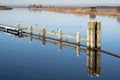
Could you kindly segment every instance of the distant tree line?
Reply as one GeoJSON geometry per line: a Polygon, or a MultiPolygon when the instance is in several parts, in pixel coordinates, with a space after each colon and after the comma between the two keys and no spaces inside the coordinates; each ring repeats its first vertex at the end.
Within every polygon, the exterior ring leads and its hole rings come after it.
{"type": "Polygon", "coordinates": [[[27,7],[32,8],[42,8],[42,5],[40,3],[39,5],[35,4],[31,4],[27,7]]]}
{"type": "Polygon", "coordinates": [[[80,6],[72,5],[44,5],[44,6],[40,4],[36,5],[38,4],[31,4],[27,7],[32,8],[44,8],[42,7],[47,8],[78,8],[80,6]]]}

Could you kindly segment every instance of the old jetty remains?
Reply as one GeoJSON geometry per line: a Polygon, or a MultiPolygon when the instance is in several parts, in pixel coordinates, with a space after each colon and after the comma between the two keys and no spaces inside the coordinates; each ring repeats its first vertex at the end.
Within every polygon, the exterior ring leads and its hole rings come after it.
{"type": "Polygon", "coordinates": [[[64,34],[60,28],[58,31],[58,32],[51,31],[51,32],[46,30],[46,29],[44,26],[43,28],[38,30],[39,29],[35,29],[31,26],[27,27],[25,27],[19,24],[17,27],[13,27],[1,24],[0,25],[0,33],[1,31],[10,35],[16,36],[20,38],[22,38],[26,37],[30,39],[30,41],[35,40],[41,41],[43,45],[43,46],[47,43],[58,46],[58,47],[61,52],[62,48],[62,47],[69,48],[75,50],[76,50],[77,56],[80,56],[80,52],[84,52],[87,53],[87,58],[86,62],[87,66],[87,70],[88,74],[92,77],[96,75],[98,78],[100,74],[100,64],[101,52],[102,52],[109,55],[119,58],[120,58],[120,56],[116,54],[110,53],[112,52],[108,52],[104,50],[99,49],[101,48],[101,23],[98,21],[90,21],[88,22],[87,37],[85,38],[80,36],[80,32],[77,32],[77,34],[75,36],[67,34],[64,34]],[[68,41],[69,40],[64,40],[64,37],[75,39],[76,39],[76,42],[68,41]],[[87,45],[81,44],[80,43],[81,40],[85,40],[87,43],[87,45]],[[57,38],[51,37],[48,35],[53,35],[57,36],[57,38]],[[86,49],[79,46],[87,47],[86,49]],[[68,45],[70,44],[75,44],[73,45],[68,45]]]}
{"type": "Polygon", "coordinates": [[[66,43],[73,44],[81,46],[82,45],[90,49],[100,48],[101,46],[101,23],[98,21],[89,21],[88,23],[87,38],[82,37],[80,34],[80,32],[77,32],[77,34],[73,36],[74,35],[64,34],[60,28],[58,31],[58,32],[51,31],[51,32],[46,30],[46,29],[44,26],[43,28],[38,30],[39,29],[35,29],[31,26],[27,27],[25,27],[19,24],[18,27],[12,27],[1,24],[0,25],[0,29],[1,29],[9,33],[10,31],[10,33],[14,33],[15,34],[20,36],[18,37],[23,37],[21,36],[25,34],[29,34],[31,35],[31,39],[32,41],[32,36],[42,37],[48,39],[50,39],[63,42],[66,43]],[[64,40],[63,36],[64,37],[69,38],[76,39],[76,42],[73,42],[68,40],[64,40]],[[87,42],[87,46],[83,45],[85,44],[80,44],[81,39],[82,40],[85,40],[87,42]],[[50,37],[46,35],[54,35],[58,36],[58,38],[50,37]],[[35,33],[37,32],[40,34],[35,33]]]}

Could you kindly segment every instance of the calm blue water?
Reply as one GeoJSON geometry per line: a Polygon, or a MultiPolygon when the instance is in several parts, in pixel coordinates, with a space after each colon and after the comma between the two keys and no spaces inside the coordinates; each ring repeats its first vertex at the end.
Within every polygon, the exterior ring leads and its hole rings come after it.
{"type": "MultiPolygon", "coordinates": [[[[62,51],[59,51],[58,44],[57,46],[49,43],[49,40],[48,43],[47,41],[45,47],[42,43],[42,41],[34,40],[32,42],[28,40],[30,39],[28,38],[19,38],[0,32],[0,80],[119,80],[120,78],[119,73],[120,75],[120,69],[119,71],[120,65],[120,59],[103,53],[99,53],[100,55],[98,56],[99,60],[100,73],[99,77],[89,75],[87,64],[88,60],[87,59],[88,53],[84,52],[81,51],[79,57],[77,57],[76,50],[64,47],[62,47],[62,51]]],[[[96,19],[92,19],[88,16],[90,15],[84,16],[79,16],[71,14],[58,13],[43,11],[38,11],[36,12],[25,9],[14,9],[12,10],[4,11],[0,11],[0,24],[4,24],[8,25],[15,26],[20,23],[21,24],[27,27],[31,25],[35,28],[39,29],[43,27],[44,25],[48,30],[52,31],[51,30],[57,31],[58,28],[62,28],[63,32],[67,34],[76,35],[76,32],[80,32],[82,36],[86,37],[87,28],[87,24],[89,20],[97,20],[101,21],[102,25],[102,46],[101,44],[102,49],[116,54],[120,55],[120,42],[119,44],[120,39],[119,34],[120,36],[120,23],[119,18],[115,17],[101,16],[96,16],[96,19]]],[[[87,43],[85,42],[81,42],[85,44],[87,43]]]]}

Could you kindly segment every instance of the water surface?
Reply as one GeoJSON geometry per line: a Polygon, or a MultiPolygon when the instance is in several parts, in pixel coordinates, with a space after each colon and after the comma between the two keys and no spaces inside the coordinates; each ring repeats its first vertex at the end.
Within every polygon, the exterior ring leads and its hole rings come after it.
{"type": "MultiPolygon", "coordinates": [[[[64,47],[62,47],[62,51],[59,51],[59,47],[55,45],[49,43],[49,40],[44,46],[42,42],[43,41],[34,40],[33,38],[32,42],[30,41],[28,37],[24,38],[20,38],[6,34],[2,32],[0,32],[0,64],[1,62],[0,71],[0,79],[3,80],[11,80],[9,79],[16,80],[22,80],[20,79],[27,80],[25,79],[34,80],[41,80],[39,79],[46,80],[51,80],[49,79],[56,80],[68,80],[66,79],[73,80],[78,80],[82,79],[87,80],[111,80],[116,79],[114,80],[119,80],[120,78],[119,74],[120,74],[119,68],[120,66],[120,59],[103,53],[98,53],[99,62],[100,68],[98,72],[100,72],[99,77],[96,77],[96,73],[92,78],[90,73],[89,75],[89,69],[87,66],[87,62],[90,60],[87,60],[88,55],[87,54],[89,53],[83,52],[81,50],[79,58],[78,56],[77,58],[76,50],[64,47]]],[[[87,33],[87,27],[88,21],[93,20],[97,20],[101,21],[102,27],[102,36],[101,49],[120,55],[120,45],[119,43],[120,39],[119,34],[120,36],[120,24],[119,17],[101,16],[96,16],[94,19],[89,17],[89,15],[83,16],[79,16],[72,14],[59,13],[43,11],[31,11],[27,9],[18,9],[16,8],[12,10],[0,11],[0,24],[3,24],[13,26],[17,26],[17,24],[21,24],[27,27],[32,26],[37,29],[41,29],[43,26],[47,28],[47,30],[52,31],[52,30],[57,31],[60,27],[63,31],[63,33],[74,35],[78,32],[80,32],[82,36],[86,37],[87,33]]],[[[81,44],[82,43],[86,44],[86,42],[82,40],[81,44]]],[[[71,45],[75,47],[77,46],[71,45]]],[[[94,56],[93,58],[94,61],[94,56]]],[[[93,54],[94,55],[94,51],[93,54]]]]}

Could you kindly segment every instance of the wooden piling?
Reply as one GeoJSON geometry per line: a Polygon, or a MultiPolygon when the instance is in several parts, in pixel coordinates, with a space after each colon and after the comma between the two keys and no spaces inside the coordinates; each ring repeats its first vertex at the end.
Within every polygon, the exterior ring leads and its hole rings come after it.
{"type": "Polygon", "coordinates": [[[5,28],[5,31],[8,32],[8,28],[5,28]]]}
{"type": "Polygon", "coordinates": [[[95,31],[96,21],[92,21],[91,24],[91,49],[94,49],[95,47],[95,31]]]}
{"type": "Polygon", "coordinates": [[[31,25],[29,28],[29,33],[32,34],[33,33],[33,29],[31,25]]]}
{"type": "Polygon", "coordinates": [[[87,48],[93,49],[98,48],[102,47],[101,46],[101,22],[97,21],[99,22],[95,21],[92,21],[88,22],[87,36],[87,48]]]}
{"type": "Polygon", "coordinates": [[[62,40],[62,29],[59,29],[58,32],[58,39],[62,40]]]}
{"type": "MultiPolygon", "coordinates": [[[[87,39],[82,37],[80,36],[80,32],[77,32],[77,35],[75,36],[67,34],[63,34],[61,29],[60,28],[58,32],[48,32],[47,33],[46,28],[43,27],[42,30],[37,30],[32,28],[32,26],[31,26],[27,29],[29,30],[28,33],[32,35],[33,35],[33,31],[37,31],[42,32],[42,33],[41,37],[42,35],[45,39],[47,37],[46,34],[58,35],[56,36],[58,36],[57,40],[55,37],[55,40],[62,41],[63,43],[63,41],[68,43],[77,44],[75,45],[80,45],[80,40],[85,40],[86,41],[87,40],[87,48],[93,49],[98,48],[102,47],[101,46],[101,23],[98,21],[92,21],[88,22],[87,37],[87,39]],[[76,39],[76,42],[70,42],[67,40],[65,41],[61,39],[64,37],[76,39]]],[[[0,25],[0,28],[7,32],[10,31],[8,32],[13,32],[17,33],[18,31],[18,35],[24,33],[24,31],[22,31],[23,27],[22,28],[20,24],[19,23],[18,28],[19,29],[11,27],[4,25],[0,25]]]]}
{"type": "Polygon", "coordinates": [[[88,49],[91,48],[91,22],[89,20],[88,24],[87,33],[87,47],[88,49]]]}
{"type": "Polygon", "coordinates": [[[80,43],[80,32],[77,32],[76,41],[79,45],[80,43]]]}
{"type": "Polygon", "coordinates": [[[45,38],[46,34],[46,28],[44,26],[42,29],[42,36],[44,36],[45,38]]]}
{"type": "Polygon", "coordinates": [[[46,43],[46,38],[45,40],[46,34],[46,28],[44,26],[42,29],[42,43],[43,47],[44,47],[46,43]]]}
{"type": "Polygon", "coordinates": [[[32,33],[33,35],[33,30],[32,26],[29,26],[28,30],[29,28],[29,34],[30,32],[29,37],[30,42],[32,42],[32,37],[33,39],[32,33]]]}
{"type": "Polygon", "coordinates": [[[22,37],[22,28],[20,24],[18,24],[18,33],[19,37],[22,37]]]}
{"type": "Polygon", "coordinates": [[[96,46],[97,48],[101,48],[101,22],[99,21],[97,21],[97,37],[96,46]]]}

